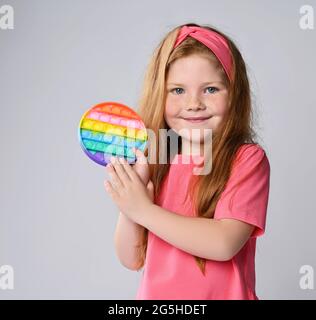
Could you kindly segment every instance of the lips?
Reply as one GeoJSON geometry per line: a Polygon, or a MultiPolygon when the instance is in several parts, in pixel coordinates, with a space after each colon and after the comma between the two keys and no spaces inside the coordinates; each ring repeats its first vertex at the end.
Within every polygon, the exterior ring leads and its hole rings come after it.
{"type": "Polygon", "coordinates": [[[211,118],[213,116],[207,116],[205,117],[190,117],[182,118],[185,120],[193,123],[206,121],[207,120],[211,118]]]}

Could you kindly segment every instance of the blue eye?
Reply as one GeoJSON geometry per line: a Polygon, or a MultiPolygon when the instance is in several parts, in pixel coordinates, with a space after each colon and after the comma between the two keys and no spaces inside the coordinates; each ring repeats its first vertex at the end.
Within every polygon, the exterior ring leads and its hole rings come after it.
{"type": "MultiPolygon", "coordinates": [[[[183,93],[184,90],[182,88],[178,87],[173,89],[172,89],[169,91],[173,93],[174,91],[175,93],[175,94],[179,95],[179,94],[183,93]]],[[[219,89],[215,87],[208,87],[205,89],[211,89],[207,92],[212,94],[214,93],[218,91],[219,91],[219,89]]]]}
{"type": "Polygon", "coordinates": [[[219,91],[219,89],[215,87],[208,87],[205,89],[214,89],[210,92],[211,91],[207,91],[210,93],[213,93],[219,91]]]}
{"type": "MultiPolygon", "coordinates": [[[[170,91],[170,92],[174,92],[175,90],[184,90],[181,88],[175,88],[171,90],[170,91]]],[[[179,91],[175,91],[178,93],[176,94],[180,94],[180,92],[179,91]]]]}

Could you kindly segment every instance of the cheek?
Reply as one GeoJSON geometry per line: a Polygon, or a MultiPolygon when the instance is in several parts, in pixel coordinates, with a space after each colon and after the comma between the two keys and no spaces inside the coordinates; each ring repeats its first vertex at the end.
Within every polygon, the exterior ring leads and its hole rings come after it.
{"type": "Polygon", "coordinates": [[[170,113],[170,109],[167,104],[166,104],[164,112],[164,117],[165,121],[170,128],[171,126],[171,121],[172,117],[170,113]]]}
{"type": "Polygon", "coordinates": [[[227,95],[222,95],[224,96],[219,96],[216,100],[214,104],[215,110],[218,116],[219,115],[225,115],[228,109],[228,102],[227,95]]]}
{"type": "Polygon", "coordinates": [[[178,107],[174,102],[169,99],[169,100],[166,101],[165,109],[164,111],[164,115],[166,120],[171,120],[176,117],[177,117],[178,113],[178,107]]]}
{"type": "Polygon", "coordinates": [[[222,116],[224,116],[227,110],[227,106],[224,104],[218,104],[216,108],[216,111],[217,115],[222,116]]]}

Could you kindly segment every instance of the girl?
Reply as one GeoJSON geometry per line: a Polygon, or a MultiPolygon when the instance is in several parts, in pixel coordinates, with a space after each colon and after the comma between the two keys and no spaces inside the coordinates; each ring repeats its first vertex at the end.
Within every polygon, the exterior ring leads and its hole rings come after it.
{"type": "MultiPolygon", "coordinates": [[[[264,233],[269,191],[270,167],[265,151],[256,143],[251,125],[251,104],[249,84],[244,60],[232,40],[214,28],[191,23],[177,27],[167,34],[155,51],[147,71],[142,96],[139,103],[140,107],[138,111],[146,126],[155,132],[158,140],[159,129],[170,129],[180,137],[180,146],[173,158],[168,148],[167,163],[149,164],[145,155],[136,149],[137,161],[132,167],[123,159],[112,158],[111,164],[106,166],[112,181],[105,180],[105,188],[120,210],[115,236],[116,252],[122,264],[133,271],[144,268],[136,299],[258,299],[255,289],[255,260],[256,238],[264,233]],[[211,146],[212,168],[206,175],[195,175],[193,170],[197,161],[205,161],[211,158],[205,154],[199,154],[200,146],[211,146]],[[201,138],[193,137],[193,130],[212,129],[212,144],[201,138]]],[[[149,146],[147,154],[158,153],[161,148],[159,144],[155,151],[149,146]]]]}

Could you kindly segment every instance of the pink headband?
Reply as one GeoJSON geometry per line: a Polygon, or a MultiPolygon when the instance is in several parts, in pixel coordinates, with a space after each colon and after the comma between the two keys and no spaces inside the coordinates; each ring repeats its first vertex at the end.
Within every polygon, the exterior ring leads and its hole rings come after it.
{"type": "Polygon", "coordinates": [[[176,41],[174,45],[174,48],[178,46],[187,36],[191,36],[205,45],[214,53],[222,65],[230,81],[232,80],[232,60],[231,56],[230,49],[225,38],[219,34],[213,31],[204,28],[192,26],[183,26],[180,30],[177,37],[176,41]]]}

